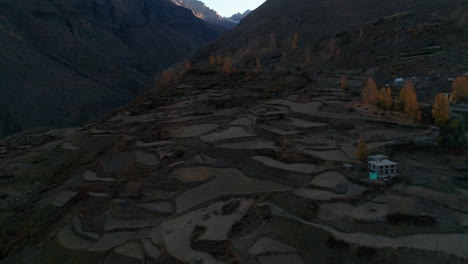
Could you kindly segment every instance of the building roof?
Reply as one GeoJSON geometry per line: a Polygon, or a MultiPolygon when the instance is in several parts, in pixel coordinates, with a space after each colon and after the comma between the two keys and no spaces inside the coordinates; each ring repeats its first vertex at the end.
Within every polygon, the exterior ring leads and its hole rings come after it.
{"type": "Polygon", "coordinates": [[[389,160],[383,160],[381,161],[369,161],[370,164],[377,166],[387,166],[396,165],[398,164],[389,160]]]}
{"type": "Polygon", "coordinates": [[[381,154],[376,154],[378,155],[374,155],[368,156],[368,159],[373,160],[377,160],[386,159],[389,157],[381,154]]]}

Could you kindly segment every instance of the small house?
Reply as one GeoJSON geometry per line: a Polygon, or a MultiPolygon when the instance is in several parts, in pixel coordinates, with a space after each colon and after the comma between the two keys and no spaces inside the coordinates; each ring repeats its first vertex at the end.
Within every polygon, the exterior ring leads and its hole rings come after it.
{"type": "Polygon", "coordinates": [[[396,86],[404,86],[405,82],[405,79],[403,78],[397,78],[393,80],[393,85],[396,86]]]}
{"type": "Polygon", "coordinates": [[[369,171],[373,175],[377,174],[378,179],[383,180],[387,180],[392,178],[398,175],[398,170],[397,166],[398,164],[389,160],[387,156],[379,154],[379,155],[368,156],[368,167],[369,171]]]}

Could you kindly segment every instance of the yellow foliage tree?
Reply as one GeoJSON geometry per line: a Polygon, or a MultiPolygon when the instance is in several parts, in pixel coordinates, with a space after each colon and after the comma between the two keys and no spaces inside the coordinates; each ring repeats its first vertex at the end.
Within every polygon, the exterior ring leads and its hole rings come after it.
{"type": "Polygon", "coordinates": [[[405,85],[400,93],[400,99],[402,103],[402,108],[404,112],[408,114],[411,118],[418,121],[421,120],[421,116],[422,116],[419,103],[417,99],[417,96],[415,91],[413,82],[412,81],[408,81],[405,85]]]}
{"type": "Polygon", "coordinates": [[[363,89],[362,94],[364,102],[372,105],[376,105],[378,103],[379,99],[379,91],[378,91],[376,82],[372,79],[374,78],[369,77],[367,82],[363,89]]]}
{"type": "Polygon", "coordinates": [[[262,65],[260,59],[257,57],[255,57],[256,61],[256,69],[259,70],[261,69],[262,65]]]}
{"type": "Polygon", "coordinates": [[[166,86],[170,83],[175,79],[175,77],[173,73],[168,71],[165,71],[163,74],[161,82],[162,86],[166,86]]]}
{"type": "Polygon", "coordinates": [[[218,55],[216,57],[216,64],[218,65],[222,65],[223,64],[223,60],[222,56],[218,55]]]}
{"type": "Polygon", "coordinates": [[[225,73],[226,74],[230,74],[234,71],[233,69],[232,62],[232,58],[229,56],[228,56],[224,59],[224,63],[222,67],[221,72],[225,73]]]}
{"type": "Polygon", "coordinates": [[[348,83],[347,78],[344,74],[341,78],[341,79],[340,83],[341,89],[346,90],[348,87],[348,83]]]}
{"type": "Polygon", "coordinates": [[[357,148],[356,153],[360,161],[366,161],[368,156],[368,150],[367,145],[364,139],[360,139],[358,143],[358,144],[357,148]]]}
{"type": "Polygon", "coordinates": [[[216,57],[213,55],[212,54],[209,58],[209,62],[211,66],[212,64],[212,66],[216,65],[216,57]]]}
{"type": "Polygon", "coordinates": [[[392,109],[392,103],[393,105],[392,99],[392,95],[391,88],[389,87],[387,88],[382,88],[379,92],[379,104],[382,109],[388,111],[392,109]]]}
{"type": "Polygon", "coordinates": [[[441,94],[438,94],[435,99],[432,111],[436,126],[441,126],[445,125],[450,118],[450,109],[449,107],[450,103],[448,99],[445,95],[441,94]]]}
{"type": "Polygon", "coordinates": [[[452,84],[452,90],[453,98],[456,100],[467,100],[468,98],[468,75],[466,76],[461,76],[456,78],[452,84]]]}
{"type": "Polygon", "coordinates": [[[297,49],[299,40],[298,32],[295,32],[293,38],[291,42],[291,49],[297,49]]]}

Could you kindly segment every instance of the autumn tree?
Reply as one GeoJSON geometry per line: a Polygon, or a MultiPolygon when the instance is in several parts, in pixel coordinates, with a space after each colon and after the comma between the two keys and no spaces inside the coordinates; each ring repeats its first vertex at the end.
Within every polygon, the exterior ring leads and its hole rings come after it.
{"type": "Polygon", "coordinates": [[[213,55],[212,54],[209,58],[209,61],[210,65],[215,66],[216,64],[216,57],[213,55]]]}
{"type": "Polygon", "coordinates": [[[216,64],[218,65],[222,65],[223,64],[223,60],[222,56],[218,55],[216,57],[216,64]]]}
{"type": "Polygon", "coordinates": [[[291,42],[291,49],[294,50],[292,49],[297,49],[299,40],[298,32],[295,32],[293,38],[291,42]]]}
{"type": "Polygon", "coordinates": [[[261,69],[262,65],[260,59],[257,57],[255,57],[256,61],[255,64],[256,62],[256,69],[259,70],[261,69]]]}
{"type": "Polygon", "coordinates": [[[162,76],[161,84],[162,86],[166,86],[170,83],[175,79],[175,77],[173,73],[174,72],[166,71],[165,71],[162,76]]]}
{"type": "Polygon", "coordinates": [[[358,143],[357,149],[356,153],[360,161],[366,161],[369,153],[368,154],[368,150],[367,145],[365,140],[361,138],[358,143]]]}
{"type": "Polygon", "coordinates": [[[388,88],[382,88],[379,92],[379,106],[384,110],[388,111],[392,109],[392,103],[393,105],[392,98],[392,92],[390,87],[386,87],[388,88]]]}
{"type": "Polygon", "coordinates": [[[468,100],[468,75],[464,76],[457,77],[453,82],[452,85],[452,90],[453,98],[458,101],[459,100],[468,100]]]}
{"type": "Polygon", "coordinates": [[[400,99],[402,103],[402,107],[403,111],[407,114],[413,119],[418,121],[421,120],[422,115],[421,112],[420,107],[414,87],[414,85],[412,81],[408,81],[403,88],[400,93],[400,99]]]}
{"type": "Polygon", "coordinates": [[[229,74],[233,72],[232,59],[230,56],[228,56],[224,59],[224,63],[222,67],[221,72],[226,73],[224,74],[229,74]]]}
{"type": "Polygon", "coordinates": [[[184,74],[190,71],[192,67],[191,62],[189,60],[185,60],[183,66],[183,74],[184,74]]]}
{"type": "Polygon", "coordinates": [[[348,83],[347,78],[344,74],[341,78],[340,85],[342,90],[346,90],[348,87],[348,83]]]}
{"type": "Polygon", "coordinates": [[[364,102],[372,105],[376,105],[378,103],[379,99],[379,92],[377,88],[377,85],[373,79],[374,78],[369,77],[367,82],[363,89],[362,94],[364,102]]]}
{"type": "Polygon", "coordinates": [[[445,125],[450,118],[450,111],[449,106],[450,104],[448,98],[442,94],[438,94],[435,99],[432,111],[436,126],[441,126],[445,125]]]}

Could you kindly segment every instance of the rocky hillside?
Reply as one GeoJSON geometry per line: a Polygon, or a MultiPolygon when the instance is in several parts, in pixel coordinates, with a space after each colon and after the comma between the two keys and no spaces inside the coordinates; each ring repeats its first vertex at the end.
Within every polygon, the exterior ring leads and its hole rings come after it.
{"type": "Polygon", "coordinates": [[[437,92],[450,90],[448,79],[468,71],[468,18],[466,14],[468,10],[468,1],[444,0],[425,1],[421,0],[376,2],[372,0],[347,1],[339,0],[326,1],[316,0],[312,1],[300,0],[283,1],[279,0],[270,0],[254,11],[235,28],[200,52],[196,58],[207,61],[209,55],[231,56],[234,63],[239,68],[254,67],[257,57],[264,69],[282,71],[286,70],[300,74],[304,74],[315,80],[321,88],[331,85],[337,85],[342,75],[349,77],[351,86],[361,89],[363,82],[369,75],[375,77],[382,86],[396,78],[411,78],[415,81],[423,99],[432,99],[437,92]]]}
{"type": "Polygon", "coordinates": [[[230,20],[238,24],[243,19],[252,12],[252,10],[248,10],[243,13],[237,13],[228,18],[230,20]]]}
{"type": "Polygon", "coordinates": [[[196,0],[171,0],[176,4],[187,8],[193,11],[194,15],[212,24],[220,27],[227,30],[231,29],[237,25],[232,21],[219,15],[216,11],[211,9],[205,5],[202,1],[196,0]]]}
{"type": "Polygon", "coordinates": [[[46,0],[0,0],[0,88],[0,137],[23,128],[35,126],[48,126],[61,127],[79,124],[124,103],[152,86],[154,82],[154,74],[188,57],[199,46],[219,36],[223,29],[211,25],[194,16],[191,11],[175,5],[167,0],[127,0],[123,1],[111,0],[68,0],[64,1],[46,0]]]}
{"type": "MultiPolygon", "coordinates": [[[[375,76],[380,82],[388,77],[387,68],[396,70],[395,74],[433,75],[433,89],[444,89],[446,75],[460,73],[466,66],[466,6],[459,1],[381,1],[382,7],[376,9],[375,0],[269,0],[262,8],[252,13],[236,28],[196,56],[190,69],[168,71],[156,87],[110,115],[78,128],[27,131],[0,141],[0,264],[81,264],[96,263],[142,264],[223,263],[273,264],[278,263],[441,264],[466,264],[468,260],[468,152],[466,146],[447,147],[437,143],[445,131],[437,131],[429,121],[415,121],[399,111],[389,111],[363,102],[359,92],[364,76],[375,76]],[[371,154],[383,154],[397,164],[398,174],[388,178],[369,179],[368,163],[360,161],[365,149],[371,154]],[[334,79],[342,74],[347,75],[352,89],[341,89],[334,79]]],[[[463,132],[459,124],[454,129],[458,134],[463,132]]]]}

